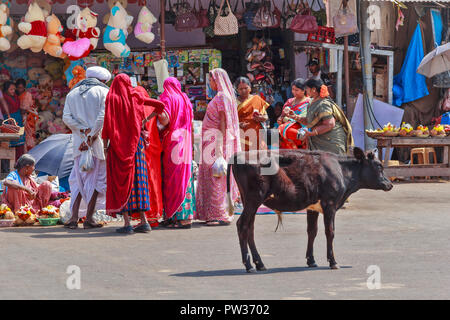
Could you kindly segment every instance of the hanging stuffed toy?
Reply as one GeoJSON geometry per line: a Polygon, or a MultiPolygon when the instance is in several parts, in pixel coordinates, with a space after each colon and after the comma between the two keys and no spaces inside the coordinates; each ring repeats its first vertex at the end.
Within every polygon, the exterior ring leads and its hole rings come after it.
{"type": "Polygon", "coordinates": [[[32,95],[29,91],[24,91],[19,97],[20,103],[20,107],[24,112],[25,142],[25,152],[26,152],[33,148],[36,144],[36,126],[38,119],[39,121],[39,116],[32,95]]]}
{"type": "Polygon", "coordinates": [[[80,28],[77,32],[77,38],[88,38],[90,42],[90,47],[88,51],[82,56],[84,57],[89,55],[90,51],[95,50],[97,46],[100,35],[100,30],[97,26],[97,22],[98,14],[92,11],[87,7],[80,12],[80,24],[79,22],[80,28]]]}
{"type": "Polygon", "coordinates": [[[5,51],[9,50],[11,46],[9,41],[7,37],[11,34],[12,34],[12,30],[11,26],[7,25],[8,19],[8,8],[6,4],[1,4],[0,7],[0,51],[5,51]]]}
{"type": "Polygon", "coordinates": [[[64,41],[64,37],[60,36],[63,29],[60,21],[54,13],[47,18],[47,40],[43,48],[44,52],[54,57],[61,58],[65,58],[66,56],[62,49],[61,45],[64,41]]]}
{"type": "Polygon", "coordinates": [[[24,22],[19,23],[18,27],[20,31],[24,33],[17,41],[18,46],[23,50],[30,49],[31,51],[36,53],[41,51],[46,41],[47,33],[44,14],[42,10],[36,2],[33,2],[29,7],[27,12],[24,18],[24,22]]]}
{"type": "Polygon", "coordinates": [[[68,85],[69,88],[71,89],[78,83],[86,78],[86,71],[82,66],[78,65],[79,66],[75,66],[72,71],[73,77],[70,81],[68,85]]]}
{"type": "Polygon", "coordinates": [[[128,35],[127,29],[131,24],[133,17],[128,15],[127,11],[123,7],[120,2],[116,2],[112,8],[109,20],[103,36],[103,41],[105,48],[115,55],[117,57],[128,57],[130,53],[130,48],[126,43],[126,39],[128,35]]]}
{"type": "Polygon", "coordinates": [[[134,33],[137,39],[145,43],[150,44],[154,40],[155,36],[151,31],[153,24],[157,22],[157,20],[150,10],[144,6],[140,11],[138,17],[138,21],[134,29],[134,33]]]}
{"type": "Polygon", "coordinates": [[[91,45],[89,38],[82,36],[81,32],[86,32],[88,27],[86,20],[82,15],[80,8],[76,5],[72,5],[67,8],[67,14],[71,14],[67,20],[67,28],[65,34],[65,41],[63,47],[63,52],[67,55],[70,60],[74,61],[80,59],[85,56],[89,54],[91,45]]]}

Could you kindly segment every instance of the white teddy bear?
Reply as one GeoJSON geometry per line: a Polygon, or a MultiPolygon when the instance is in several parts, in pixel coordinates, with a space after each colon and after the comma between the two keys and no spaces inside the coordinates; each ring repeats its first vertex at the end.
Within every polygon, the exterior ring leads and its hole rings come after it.
{"type": "Polygon", "coordinates": [[[11,34],[12,34],[12,29],[11,27],[7,25],[8,15],[8,9],[6,5],[7,4],[1,4],[0,7],[0,51],[5,51],[9,50],[11,46],[9,41],[7,37],[11,34]]]}

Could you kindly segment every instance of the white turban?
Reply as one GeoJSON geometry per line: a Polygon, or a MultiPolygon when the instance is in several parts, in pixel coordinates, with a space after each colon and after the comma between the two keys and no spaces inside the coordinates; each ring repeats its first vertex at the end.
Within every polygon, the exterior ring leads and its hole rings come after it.
{"type": "Polygon", "coordinates": [[[99,80],[108,82],[111,78],[111,73],[106,69],[102,67],[98,66],[92,66],[94,67],[89,67],[86,71],[86,77],[89,78],[95,78],[99,80]]]}

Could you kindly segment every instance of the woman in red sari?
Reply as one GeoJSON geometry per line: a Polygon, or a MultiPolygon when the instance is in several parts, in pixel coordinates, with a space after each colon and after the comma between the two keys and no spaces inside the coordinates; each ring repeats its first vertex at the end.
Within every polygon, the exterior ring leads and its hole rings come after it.
{"type": "MultiPolygon", "coordinates": [[[[14,83],[10,81],[6,81],[3,86],[3,97],[8,107],[9,114],[11,118],[15,119],[18,126],[23,127],[23,121],[22,112],[20,108],[20,100],[16,92],[16,87],[14,83]]],[[[10,147],[16,147],[16,160],[22,155],[24,154],[25,146],[25,135],[22,135],[19,140],[11,141],[10,143],[10,147]]]]}
{"type": "MultiPolygon", "coordinates": [[[[161,168],[161,162],[162,146],[157,125],[157,117],[153,117],[146,121],[145,129],[148,133],[148,146],[145,150],[145,152],[147,163],[149,190],[150,204],[150,210],[146,214],[149,224],[153,227],[158,226],[158,220],[162,217],[163,213],[162,177],[161,168]]],[[[148,93],[142,86],[136,86],[135,91],[144,97],[144,99],[149,97],[148,93]]],[[[145,118],[149,117],[155,108],[145,105],[145,118]]]]}
{"type": "Polygon", "coordinates": [[[105,114],[102,138],[109,141],[107,152],[107,178],[106,209],[108,214],[115,217],[117,213],[124,216],[124,227],[117,229],[118,233],[130,234],[137,232],[147,232],[151,230],[146,214],[150,209],[148,173],[148,166],[145,149],[148,144],[148,133],[144,129],[147,121],[158,113],[163,112],[164,104],[145,95],[138,89],[133,88],[129,76],[125,74],[119,74],[113,80],[105,102],[105,114]],[[139,216],[141,223],[133,228],[130,223],[130,217],[139,216]],[[149,117],[145,117],[145,106],[153,109],[149,117]]]}
{"type": "Polygon", "coordinates": [[[280,137],[280,149],[307,149],[307,139],[302,140],[298,135],[299,130],[304,126],[293,119],[288,115],[293,114],[302,117],[306,117],[307,109],[311,102],[310,98],[306,96],[306,92],[305,81],[302,79],[296,79],[292,84],[292,92],[294,96],[293,98],[287,100],[285,104],[281,115],[278,120],[280,137]]]}

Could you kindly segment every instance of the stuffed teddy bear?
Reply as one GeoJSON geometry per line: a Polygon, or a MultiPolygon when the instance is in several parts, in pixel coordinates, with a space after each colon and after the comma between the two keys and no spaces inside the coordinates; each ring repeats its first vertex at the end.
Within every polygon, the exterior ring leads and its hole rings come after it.
{"type": "Polygon", "coordinates": [[[140,11],[138,17],[138,21],[134,29],[134,33],[137,39],[145,43],[149,44],[154,40],[155,36],[151,31],[152,25],[157,22],[157,20],[150,10],[144,6],[140,11]]]}
{"type": "Polygon", "coordinates": [[[9,17],[7,21],[7,25],[9,25],[12,29],[12,33],[7,36],[8,41],[9,39],[10,45],[10,49],[7,51],[5,52],[11,53],[18,49],[17,41],[20,35],[19,32],[17,25],[14,20],[10,17],[9,17]]]}
{"type": "Polygon", "coordinates": [[[46,73],[44,69],[43,68],[33,67],[28,70],[28,78],[29,80],[28,87],[36,86],[38,85],[40,76],[46,73]]]}
{"type": "Polygon", "coordinates": [[[83,56],[88,56],[89,52],[96,49],[100,35],[100,30],[97,25],[98,14],[93,12],[87,7],[80,12],[80,23],[82,28],[78,30],[78,37],[83,38],[88,38],[91,44],[88,52],[83,56]]]}
{"type": "Polygon", "coordinates": [[[0,7],[0,51],[7,51],[11,48],[10,42],[7,36],[11,35],[13,31],[12,30],[11,26],[7,25],[8,17],[8,8],[6,4],[1,4],[0,7]]]}
{"type": "MultiPolygon", "coordinates": [[[[75,61],[84,57],[88,55],[90,51],[91,43],[90,39],[84,35],[87,33],[88,27],[87,19],[86,18],[88,11],[84,10],[84,17],[78,5],[72,5],[67,8],[67,13],[71,15],[67,21],[67,29],[65,33],[66,38],[63,47],[63,52],[67,55],[70,60],[75,61]]],[[[91,19],[91,23],[96,23],[96,18],[94,22],[91,19]]]]}
{"type": "MultiPolygon", "coordinates": [[[[110,10],[118,1],[122,6],[122,7],[126,9],[128,4],[128,0],[107,0],[108,6],[110,10]]],[[[104,25],[107,25],[110,17],[110,13],[108,13],[103,17],[103,21],[102,19],[104,25]]],[[[105,31],[104,29],[103,31],[105,31]]]]}
{"type": "Polygon", "coordinates": [[[83,67],[78,65],[73,68],[72,73],[74,77],[71,79],[68,85],[71,90],[78,82],[79,82],[86,78],[86,71],[83,67]]]}
{"type": "Polygon", "coordinates": [[[114,6],[111,9],[111,13],[103,38],[104,47],[113,54],[117,57],[128,57],[130,53],[130,47],[126,44],[126,40],[128,33],[127,29],[131,24],[133,17],[128,15],[127,11],[123,7],[120,2],[116,2],[114,6]]]}
{"type": "Polygon", "coordinates": [[[20,102],[20,106],[22,110],[27,111],[24,115],[25,139],[25,152],[33,148],[36,144],[36,125],[39,118],[34,102],[31,92],[26,91],[19,96],[20,102]]]}
{"type": "Polygon", "coordinates": [[[13,66],[14,66],[10,71],[12,79],[16,80],[21,78],[27,80],[28,78],[27,58],[23,55],[19,55],[14,59],[7,59],[13,61],[13,66]]]}
{"type": "Polygon", "coordinates": [[[47,73],[51,76],[53,80],[61,79],[63,76],[63,74],[64,60],[58,59],[52,59],[45,60],[45,64],[44,68],[47,73]]]}
{"type": "Polygon", "coordinates": [[[35,67],[40,68],[44,66],[44,61],[41,56],[40,58],[38,55],[35,55],[31,54],[27,59],[27,64],[28,68],[33,68],[35,67]]]}
{"type": "Polygon", "coordinates": [[[60,21],[54,13],[46,18],[47,24],[47,40],[43,48],[44,52],[54,57],[61,58],[65,58],[66,54],[62,51],[61,43],[63,43],[65,38],[61,34],[63,30],[62,26],[60,21]]]}
{"type": "Polygon", "coordinates": [[[17,42],[18,46],[23,50],[30,49],[31,51],[36,53],[41,51],[46,41],[47,33],[45,22],[45,18],[44,13],[37,3],[33,2],[29,7],[24,19],[24,22],[19,23],[18,27],[21,32],[26,33],[20,37],[17,42]]]}

